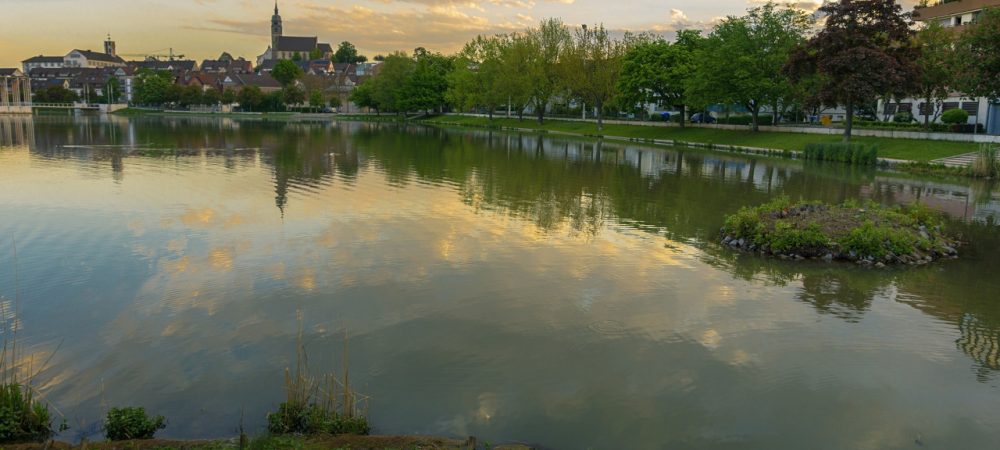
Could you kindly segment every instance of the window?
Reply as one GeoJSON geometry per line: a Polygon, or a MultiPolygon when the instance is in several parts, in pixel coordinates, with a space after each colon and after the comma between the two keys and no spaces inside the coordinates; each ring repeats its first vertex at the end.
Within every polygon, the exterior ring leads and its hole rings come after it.
{"type": "Polygon", "coordinates": [[[954,19],[954,26],[961,26],[962,24],[962,16],[955,16],[954,19]]]}
{"type": "Polygon", "coordinates": [[[912,110],[913,106],[912,103],[899,103],[898,106],[897,112],[901,112],[910,113],[912,114],[912,110]]]}
{"type": "Polygon", "coordinates": [[[943,107],[943,111],[946,111],[954,109],[958,109],[961,107],[960,106],[959,102],[944,102],[943,107]]]}
{"type": "Polygon", "coordinates": [[[884,114],[889,115],[895,114],[896,112],[897,105],[895,104],[890,103],[886,103],[884,107],[884,114]]]}
{"type": "Polygon", "coordinates": [[[969,114],[969,116],[977,116],[979,108],[979,101],[975,102],[963,102],[961,108],[969,114]]]}
{"type": "Polygon", "coordinates": [[[919,114],[923,116],[928,116],[933,114],[935,109],[934,104],[924,103],[919,103],[919,114]]]}

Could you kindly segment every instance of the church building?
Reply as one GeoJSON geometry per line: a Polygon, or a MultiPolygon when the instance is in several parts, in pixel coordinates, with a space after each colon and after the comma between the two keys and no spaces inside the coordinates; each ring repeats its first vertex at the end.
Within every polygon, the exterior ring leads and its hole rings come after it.
{"type": "Polygon", "coordinates": [[[276,1],[274,12],[271,21],[271,44],[265,52],[258,57],[258,66],[264,65],[265,61],[298,59],[302,60],[319,59],[329,59],[333,57],[334,51],[329,43],[319,43],[317,37],[284,36],[282,20],[276,1]],[[313,55],[319,55],[321,58],[312,58],[313,55]]]}

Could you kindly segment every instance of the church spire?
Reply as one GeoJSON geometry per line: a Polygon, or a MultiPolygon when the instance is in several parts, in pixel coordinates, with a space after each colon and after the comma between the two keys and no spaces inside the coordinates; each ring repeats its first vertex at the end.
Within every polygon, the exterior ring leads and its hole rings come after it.
{"type": "Polygon", "coordinates": [[[279,12],[277,0],[275,0],[275,6],[274,11],[275,15],[279,15],[279,12]]]}

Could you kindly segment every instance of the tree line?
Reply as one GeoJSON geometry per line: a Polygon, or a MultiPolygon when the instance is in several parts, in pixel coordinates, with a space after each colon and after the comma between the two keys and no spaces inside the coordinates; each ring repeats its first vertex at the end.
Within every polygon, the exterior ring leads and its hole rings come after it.
{"type": "Polygon", "coordinates": [[[813,16],[788,6],[769,3],[751,9],[742,16],[728,16],[706,33],[682,29],[672,42],[650,33],[616,35],[602,25],[572,29],[558,19],[548,19],[523,32],[476,37],[455,55],[444,55],[419,48],[412,55],[399,52],[386,56],[377,74],[356,87],[350,99],[358,105],[381,112],[482,111],[492,117],[496,110],[507,109],[522,118],[530,109],[539,122],[569,103],[595,111],[599,130],[608,112],[641,113],[645,104],[661,105],[679,111],[681,127],[691,111],[703,111],[712,105],[737,105],[747,112],[755,132],[762,123],[762,111],[770,110],[772,121],[833,107],[846,108],[845,139],[849,141],[857,110],[873,111],[879,99],[889,102],[917,96],[929,105],[940,104],[955,90],[974,97],[1000,98],[1000,9],[986,10],[960,34],[932,22],[918,30],[910,16],[893,0],[843,0],[824,4],[813,16]]]}

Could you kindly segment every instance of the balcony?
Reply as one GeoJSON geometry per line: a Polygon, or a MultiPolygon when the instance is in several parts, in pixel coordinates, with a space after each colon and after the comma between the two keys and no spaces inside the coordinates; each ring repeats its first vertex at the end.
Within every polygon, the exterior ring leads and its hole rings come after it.
{"type": "Polygon", "coordinates": [[[945,0],[923,7],[917,7],[914,11],[913,16],[915,20],[924,21],[971,12],[978,11],[988,7],[1000,7],[1000,0],[945,0]]]}

